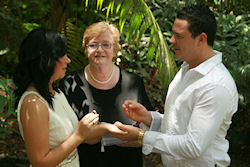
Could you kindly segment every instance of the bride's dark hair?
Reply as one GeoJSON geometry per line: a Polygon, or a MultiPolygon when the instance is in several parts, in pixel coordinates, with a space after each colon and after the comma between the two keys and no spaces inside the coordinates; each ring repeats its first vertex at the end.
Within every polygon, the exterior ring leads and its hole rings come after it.
{"type": "Polygon", "coordinates": [[[23,41],[20,48],[19,53],[19,62],[15,69],[14,76],[14,82],[17,87],[15,91],[17,105],[20,98],[25,91],[32,82],[39,93],[48,103],[53,108],[53,101],[51,92],[49,90],[49,85],[50,79],[54,71],[56,63],[60,58],[66,54],[67,44],[66,38],[60,33],[54,30],[50,30],[42,28],[38,28],[31,31],[23,41]]]}

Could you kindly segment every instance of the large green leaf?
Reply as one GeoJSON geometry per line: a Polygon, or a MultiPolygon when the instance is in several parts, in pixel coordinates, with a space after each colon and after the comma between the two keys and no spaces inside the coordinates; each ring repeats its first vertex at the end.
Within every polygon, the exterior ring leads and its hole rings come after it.
{"type": "Polygon", "coordinates": [[[69,71],[74,71],[80,69],[87,64],[88,60],[86,56],[85,56],[81,46],[82,46],[82,43],[83,31],[73,24],[68,21],[66,24],[65,29],[63,29],[62,33],[67,37],[67,41],[68,45],[67,52],[68,55],[71,60],[71,62],[68,67],[69,71]]]}

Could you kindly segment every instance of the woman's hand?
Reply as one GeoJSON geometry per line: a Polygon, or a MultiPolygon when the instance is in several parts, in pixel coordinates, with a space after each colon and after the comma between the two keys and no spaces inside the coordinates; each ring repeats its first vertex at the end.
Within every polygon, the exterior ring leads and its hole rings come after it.
{"type": "Polygon", "coordinates": [[[122,106],[124,112],[126,116],[135,121],[144,123],[145,124],[148,126],[152,125],[151,124],[152,119],[151,114],[144,106],[139,103],[135,102],[136,101],[126,100],[122,106]]]}
{"type": "Polygon", "coordinates": [[[84,141],[86,139],[90,136],[93,135],[93,130],[95,126],[95,124],[96,126],[99,120],[99,114],[96,114],[92,112],[86,115],[79,121],[77,130],[76,131],[77,135],[84,141]]]}
{"type": "Polygon", "coordinates": [[[110,135],[111,134],[124,135],[128,133],[126,132],[125,132],[119,129],[115,124],[105,123],[101,123],[103,127],[105,127],[110,135]]]}

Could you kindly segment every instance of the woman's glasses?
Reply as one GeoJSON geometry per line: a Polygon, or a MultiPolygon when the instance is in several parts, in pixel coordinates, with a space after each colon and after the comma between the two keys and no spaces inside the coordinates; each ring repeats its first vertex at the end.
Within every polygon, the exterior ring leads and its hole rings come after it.
{"type": "Polygon", "coordinates": [[[112,44],[108,43],[100,43],[102,44],[94,43],[89,43],[91,44],[87,44],[86,46],[91,49],[94,50],[98,49],[99,47],[100,45],[104,51],[105,50],[106,50],[111,48],[112,44]]]}

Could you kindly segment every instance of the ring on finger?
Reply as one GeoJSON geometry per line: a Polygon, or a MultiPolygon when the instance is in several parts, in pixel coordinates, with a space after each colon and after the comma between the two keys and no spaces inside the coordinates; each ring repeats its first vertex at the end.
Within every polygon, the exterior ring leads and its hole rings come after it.
{"type": "Polygon", "coordinates": [[[92,110],[93,115],[94,114],[97,114],[96,110],[92,110]]]}

